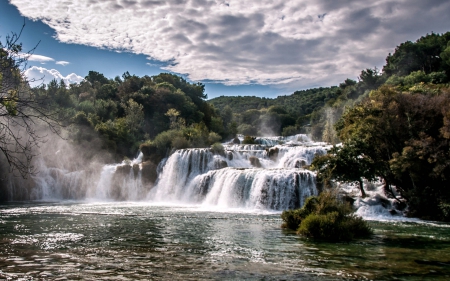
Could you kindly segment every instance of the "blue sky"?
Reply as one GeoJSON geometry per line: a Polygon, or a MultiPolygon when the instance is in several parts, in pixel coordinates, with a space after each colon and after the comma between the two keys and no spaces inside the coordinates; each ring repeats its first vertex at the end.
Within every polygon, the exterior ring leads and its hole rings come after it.
{"type": "Polygon", "coordinates": [[[0,40],[4,40],[6,34],[19,31],[25,18],[26,25],[21,38],[25,50],[29,50],[40,42],[29,63],[28,77],[62,78],[68,81],[79,81],[92,69],[111,79],[128,71],[139,76],[170,72],[182,75],[191,81],[204,83],[209,98],[225,95],[250,95],[272,97],[289,94],[297,90],[321,86],[337,85],[347,78],[356,79],[362,68],[381,67],[388,52],[393,52],[396,46],[407,40],[413,41],[430,32],[442,33],[450,30],[450,1],[438,0],[375,0],[370,2],[354,0],[316,1],[300,0],[293,1],[275,0],[244,1],[230,0],[162,0],[158,1],[142,0],[75,0],[68,2],[51,0],[0,0],[0,40]]]}

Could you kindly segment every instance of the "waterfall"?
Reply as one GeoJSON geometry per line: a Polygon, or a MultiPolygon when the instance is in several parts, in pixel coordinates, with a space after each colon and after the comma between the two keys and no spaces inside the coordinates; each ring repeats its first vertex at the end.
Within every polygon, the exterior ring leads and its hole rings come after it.
{"type": "Polygon", "coordinates": [[[301,207],[307,197],[318,193],[315,180],[315,173],[304,169],[304,165],[309,165],[315,156],[325,154],[328,147],[321,143],[314,143],[303,134],[289,137],[255,138],[256,144],[223,144],[223,151],[213,152],[208,148],[193,148],[176,150],[159,164],[156,169],[156,164],[142,163],[143,156],[142,152],[135,160],[129,160],[116,164],[109,164],[72,162],[70,157],[63,158],[66,154],[61,150],[53,156],[42,157],[39,162],[40,172],[25,184],[21,181],[10,185],[8,196],[14,200],[65,200],[116,201],[140,201],[144,200],[161,203],[165,202],[200,205],[206,207],[281,210],[301,207]],[[151,173],[154,180],[146,181],[151,173]]]}
{"type": "Polygon", "coordinates": [[[315,173],[301,168],[310,164],[315,156],[325,154],[328,147],[322,145],[312,146],[311,141],[304,137],[295,136],[289,139],[280,140],[279,138],[260,140],[260,144],[252,145],[240,145],[234,144],[224,145],[224,153],[214,154],[208,149],[185,149],[175,151],[167,160],[159,175],[156,186],[148,193],[147,199],[151,201],[202,205],[206,207],[259,209],[282,210],[301,207],[307,197],[318,194],[315,179],[315,173]],[[279,144],[285,141],[289,141],[289,145],[279,144]],[[303,145],[306,141],[308,146],[303,145]]]}
{"type": "Polygon", "coordinates": [[[146,190],[142,183],[142,173],[140,164],[144,155],[140,153],[137,158],[131,161],[124,161],[118,164],[110,165],[105,165],[102,169],[98,182],[94,187],[88,190],[87,199],[94,200],[130,200],[134,201],[141,200],[146,190]]]}

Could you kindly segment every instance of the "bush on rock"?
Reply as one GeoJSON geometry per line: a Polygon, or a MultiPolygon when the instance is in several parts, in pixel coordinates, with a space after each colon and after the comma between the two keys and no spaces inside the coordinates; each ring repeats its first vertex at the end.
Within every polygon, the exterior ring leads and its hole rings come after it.
{"type": "Polygon", "coordinates": [[[349,241],[358,238],[362,238],[370,236],[372,232],[370,228],[364,220],[356,215],[350,205],[338,199],[335,193],[329,191],[325,191],[318,196],[309,197],[301,209],[284,211],[281,216],[284,222],[282,227],[296,230],[298,234],[311,238],[332,241],[349,241]]]}

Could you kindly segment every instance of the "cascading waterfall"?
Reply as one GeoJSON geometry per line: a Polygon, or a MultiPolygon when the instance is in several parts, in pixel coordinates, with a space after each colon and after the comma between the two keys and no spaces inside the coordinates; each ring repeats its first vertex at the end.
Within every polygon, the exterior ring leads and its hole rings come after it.
{"type": "Polygon", "coordinates": [[[300,143],[297,137],[281,141],[289,141],[289,146],[279,145],[280,140],[274,138],[268,139],[259,139],[260,144],[254,145],[225,145],[224,153],[214,154],[208,149],[188,149],[178,150],[169,157],[160,174],[156,186],[149,192],[147,199],[152,201],[163,202],[200,204],[206,206],[225,208],[265,209],[278,210],[301,207],[305,199],[310,196],[318,193],[315,182],[315,174],[300,168],[305,165],[309,165],[315,156],[325,154],[327,147],[322,145],[313,147],[310,140],[302,137],[300,143]],[[250,157],[258,164],[260,168],[256,168],[251,164],[250,157]],[[261,144],[277,145],[271,148],[276,154],[270,152],[269,147],[261,144]],[[308,142],[309,146],[298,145],[308,142]]]}
{"type": "Polygon", "coordinates": [[[143,155],[141,152],[138,157],[131,161],[123,161],[122,163],[113,165],[105,165],[102,170],[97,184],[95,188],[88,191],[87,198],[93,200],[130,200],[134,201],[141,200],[145,193],[145,189],[142,183],[142,173],[140,165],[142,161],[143,155]]]}
{"type": "MultiPolygon", "coordinates": [[[[325,154],[327,147],[323,144],[313,142],[303,134],[286,138],[281,137],[261,138],[256,139],[257,144],[224,144],[224,151],[212,152],[210,148],[187,149],[176,150],[158,166],[158,176],[155,184],[144,184],[143,179],[149,174],[143,174],[142,153],[135,159],[116,164],[85,166],[79,171],[68,165],[63,168],[58,168],[58,157],[47,157],[50,161],[49,166],[42,158],[39,166],[41,171],[33,179],[33,188],[21,183],[10,187],[10,198],[17,200],[62,200],[67,199],[101,201],[147,200],[154,202],[171,202],[201,205],[207,207],[281,210],[300,207],[308,196],[316,194],[315,174],[301,167],[309,165],[315,156],[325,154]]],[[[66,159],[61,163],[71,163],[66,159]]]]}

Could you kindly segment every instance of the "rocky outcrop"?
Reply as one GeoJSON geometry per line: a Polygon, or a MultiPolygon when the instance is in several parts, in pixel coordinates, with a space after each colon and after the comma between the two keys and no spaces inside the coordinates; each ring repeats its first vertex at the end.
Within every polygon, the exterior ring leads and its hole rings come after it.
{"type": "Polygon", "coordinates": [[[278,157],[279,152],[279,148],[275,147],[268,149],[266,149],[268,156],[272,161],[276,161],[278,157]]]}
{"type": "Polygon", "coordinates": [[[257,168],[261,168],[262,166],[258,158],[254,156],[250,156],[249,159],[251,165],[257,168]]]}
{"type": "Polygon", "coordinates": [[[146,161],[141,164],[142,166],[142,181],[144,185],[149,185],[153,186],[156,181],[158,176],[157,171],[157,165],[156,165],[151,161],[146,161]]]}
{"type": "Polygon", "coordinates": [[[217,160],[219,161],[215,161],[214,164],[214,168],[216,169],[220,169],[228,167],[228,163],[224,160],[217,160]]]}

